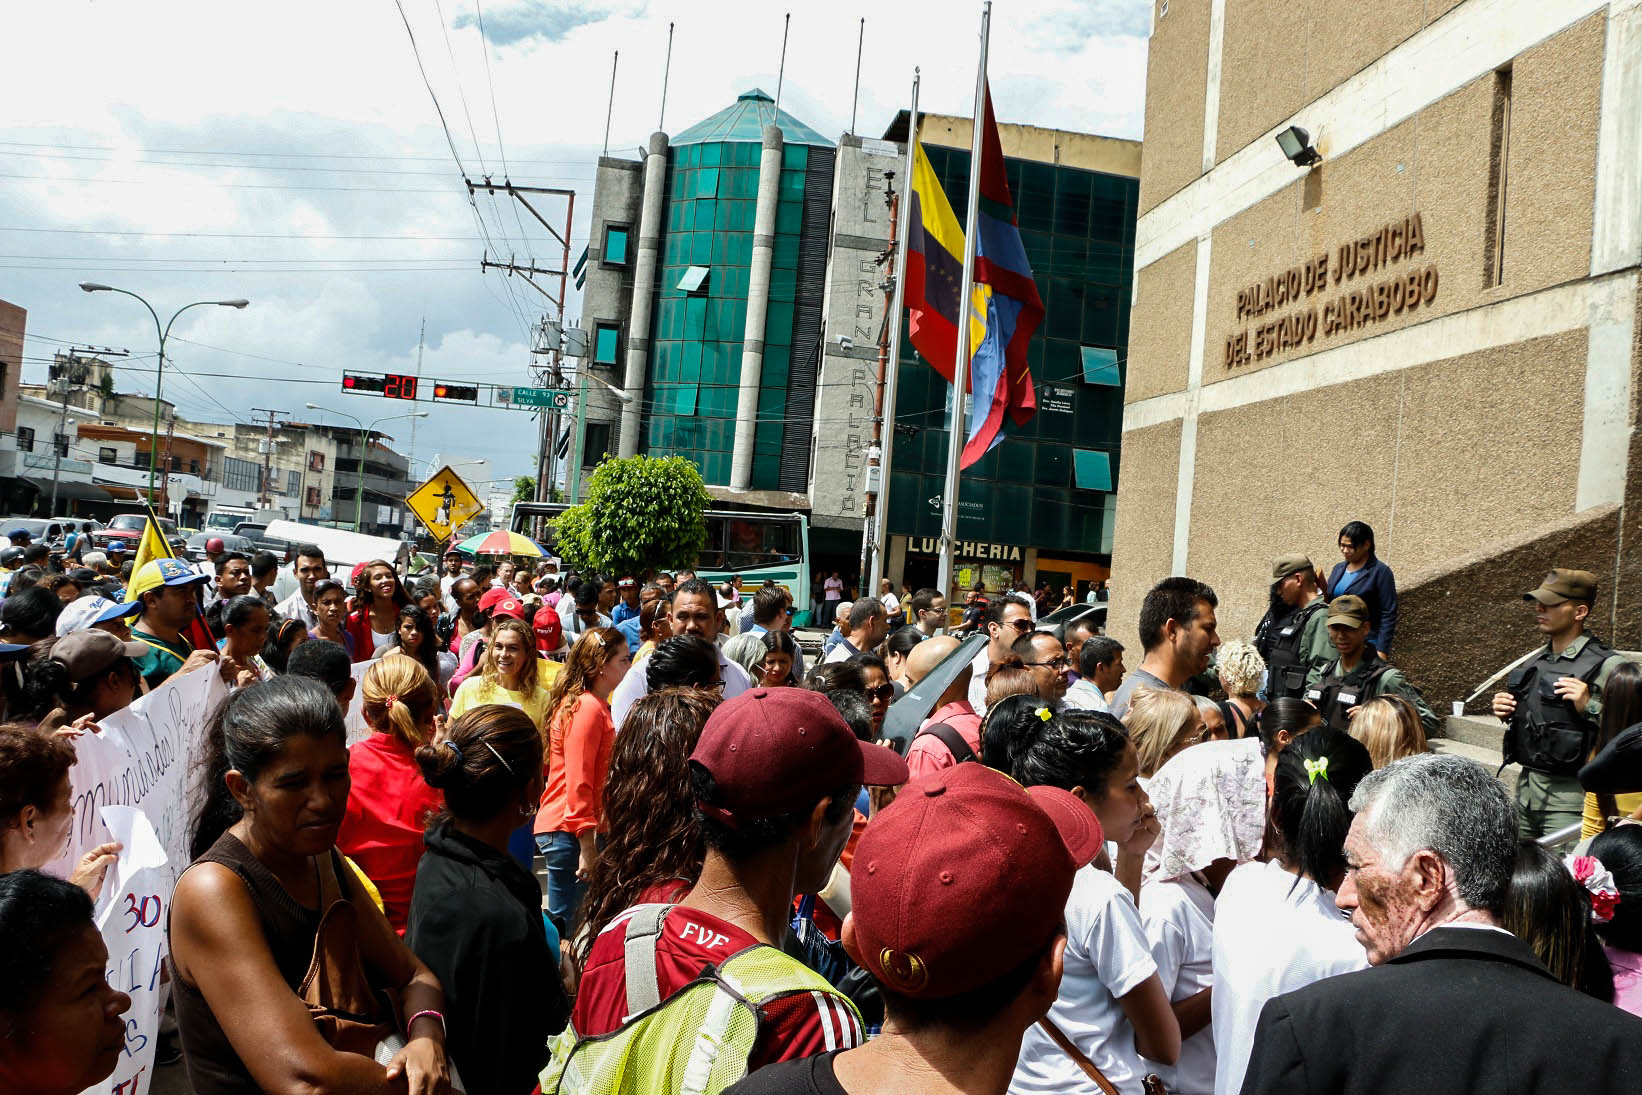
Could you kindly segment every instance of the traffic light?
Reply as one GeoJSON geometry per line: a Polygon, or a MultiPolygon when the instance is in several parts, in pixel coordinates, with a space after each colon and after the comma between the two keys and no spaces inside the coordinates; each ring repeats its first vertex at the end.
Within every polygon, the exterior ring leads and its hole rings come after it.
{"type": "Polygon", "coordinates": [[[442,382],[436,382],[433,390],[434,400],[458,401],[473,403],[477,403],[478,397],[478,388],[474,385],[461,385],[442,382]]]}
{"type": "Polygon", "coordinates": [[[342,380],[342,389],[344,393],[359,394],[379,394],[383,392],[385,383],[383,377],[344,373],[342,380]]]}

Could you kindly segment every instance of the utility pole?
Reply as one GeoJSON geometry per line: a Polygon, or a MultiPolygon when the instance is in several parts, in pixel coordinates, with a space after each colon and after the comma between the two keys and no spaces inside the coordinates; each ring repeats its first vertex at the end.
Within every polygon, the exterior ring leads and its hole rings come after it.
{"type": "Polygon", "coordinates": [[[53,469],[51,501],[48,516],[56,517],[61,471],[61,463],[69,444],[67,436],[67,419],[69,395],[73,388],[83,386],[89,374],[89,362],[79,357],[72,346],[66,354],[57,354],[49,372],[48,380],[60,384],[61,408],[58,428],[53,440],[53,469]]]}
{"type": "Polygon", "coordinates": [[[897,364],[890,361],[891,324],[896,302],[896,280],[900,194],[894,187],[894,171],[885,171],[885,202],[889,211],[889,246],[877,257],[877,266],[888,264],[889,270],[880,286],[884,294],[884,316],[879,331],[874,414],[872,422],[872,442],[868,450],[861,573],[863,580],[872,583],[863,594],[876,596],[878,592],[877,580],[884,573],[883,560],[879,558],[877,505],[881,494],[887,494],[888,484],[882,480],[884,444],[893,444],[893,422],[885,440],[884,421],[886,377],[897,364]]]}
{"type": "Polygon", "coordinates": [[[267,414],[266,432],[263,448],[264,461],[259,494],[259,509],[268,509],[271,505],[269,494],[272,458],[275,444],[274,437],[278,416],[288,416],[288,412],[253,407],[254,414],[267,414]]]}
{"type": "MultiPolygon", "coordinates": [[[[426,317],[424,312],[421,322],[415,372],[419,389],[422,372],[423,355],[425,340],[426,317]]],[[[417,419],[412,419],[411,435],[407,455],[408,466],[413,461],[416,444],[417,419]]]]}

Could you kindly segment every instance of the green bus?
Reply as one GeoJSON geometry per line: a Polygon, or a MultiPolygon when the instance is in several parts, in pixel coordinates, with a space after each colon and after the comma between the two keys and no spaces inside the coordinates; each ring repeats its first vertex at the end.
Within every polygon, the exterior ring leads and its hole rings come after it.
{"type": "MultiPolygon", "coordinates": [[[[706,512],[707,542],[694,567],[698,576],[716,585],[739,575],[744,596],[749,596],[768,579],[792,593],[794,606],[802,610],[810,603],[808,517],[801,512],[770,512],[711,510],[706,512]]],[[[556,554],[556,544],[550,521],[569,507],[563,503],[518,502],[514,504],[510,525],[512,531],[531,538],[556,554]]]]}

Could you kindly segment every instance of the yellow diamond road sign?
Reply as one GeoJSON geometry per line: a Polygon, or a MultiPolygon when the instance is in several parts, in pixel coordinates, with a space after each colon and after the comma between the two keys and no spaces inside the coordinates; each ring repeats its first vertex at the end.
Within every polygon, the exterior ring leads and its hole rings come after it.
{"type": "Polygon", "coordinates": [[[470,489],[447,465],[406,498],[409,507],[436,538],[442,540],[449,539],[454,531],[485,508],[470,489]]]}

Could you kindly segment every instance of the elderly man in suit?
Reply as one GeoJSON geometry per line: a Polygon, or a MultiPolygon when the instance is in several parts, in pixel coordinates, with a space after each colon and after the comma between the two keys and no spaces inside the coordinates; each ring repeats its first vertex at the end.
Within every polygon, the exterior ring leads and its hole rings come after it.
{"type": "Polygon", "coordinates": [[[1242,1093],[1358,1093],[1411,1092],[1546,1095],[1642,1092],[1642,1020],[1557,983],[1528,946],[1497,923],[1512,874],[1516,842],[1515,808],[1504,788],[1481,767],[1459,756],[1425,754],[1396,762],[1362,779],[1349,804],[1356,813],[1345,845],[1348,873],[1336,903],[1349,913],[1372,967],[1327,979],[1268,1001],[1260,1018],[1242,1093]]]}

